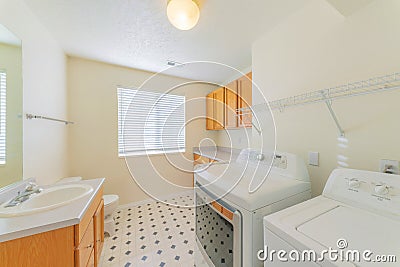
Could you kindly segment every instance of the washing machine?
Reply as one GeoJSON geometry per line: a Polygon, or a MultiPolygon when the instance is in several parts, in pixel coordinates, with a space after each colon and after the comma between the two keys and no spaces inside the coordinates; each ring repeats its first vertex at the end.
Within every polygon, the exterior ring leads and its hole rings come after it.
{"type": "Polygon", "coordinates": [[[257,259],[257,251],[263,249],[263,217],[267,215],[311,198],[311,192],[309,176],[305,165],[301,158],[293,154],[280,152],[268,155],[262,154],[258,151],[246,149],[242,151],[235,162],[221,164],[217,163],[209,165],[198,165],[195,175],[196,185],[195,192],[196,210],[195,214],[196,224],[196,242],[198,247],[195,259],[195,266],[225,266],[234,267],[263,266],[263,262],[257,259]]]}
{"type": "Polygon", "coordinates": [[[400,176],[360,170],[346,169],[336,169],[331,173],[322,195],[305,202],[265,217],[264,222],[264,239],[265,245],[262,257],[265,261],[265,267],[276,266],[400,266],[400,176]]]}

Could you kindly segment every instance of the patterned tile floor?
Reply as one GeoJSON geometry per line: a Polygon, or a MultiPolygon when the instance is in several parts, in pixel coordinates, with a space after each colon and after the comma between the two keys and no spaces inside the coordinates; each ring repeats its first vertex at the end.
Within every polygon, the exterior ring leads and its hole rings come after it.
{"type": "Polygon", "coordinates": [[[125,267],[137,267],[141,266],[156,267],[171,266],[188,267],[194,265],[195,230],[194,215],[194,209],[186,206],[192,206],[194,201],[192,192],[187,192],[186,194],[170,198],[169,203],[176,203],[178,207],[154,201],[134,206],[124,208],[116,211],[114,216],[116,223],[116,234],[110,237],[106,237],[100,261],[102,267],[112,266],[125,267]]]}

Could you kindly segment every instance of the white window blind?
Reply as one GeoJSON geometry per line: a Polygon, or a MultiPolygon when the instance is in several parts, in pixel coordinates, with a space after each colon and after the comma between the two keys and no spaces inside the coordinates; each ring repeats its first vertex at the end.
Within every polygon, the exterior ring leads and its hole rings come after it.
{"type": "Polygon", "coordinates": [[[185,152],[185,97],[183,96],[153,92],[141,90],[118,88],[117,92],[118,100],[118,148],[119,156],[154,154],[181,152],[185,152]]]}
{"type": "Polygon", "coordinates": [[[0,164],[5,164],[6,162],[6,73],[2,71],[0,71],[0,164]]]}

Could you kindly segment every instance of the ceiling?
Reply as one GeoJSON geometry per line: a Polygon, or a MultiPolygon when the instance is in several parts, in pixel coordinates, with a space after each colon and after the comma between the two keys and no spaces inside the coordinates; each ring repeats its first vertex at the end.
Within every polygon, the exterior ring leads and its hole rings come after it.
{"type": "Polygon", "coordinates": [[[21,40],[17,37],[5,27],[4,26],[0,24],[0,43],[2,43],[16,46],[20,46],[21,44],[21,40]]]}
{"type": "MultiPolygon", "coordinates": [[[[29,7],[60,44],[67,54],[100,61],[154,72],[158,72],[166,69],[168,59],[179,62],[210,61],[225,64],[243,71],[251,65],[251,45],[261,35],[271,29],[300,8],[312,0],[200,0],[201,17],[197,26],[189,31],[179,31],[168,22],[166,15],[167,0],[24,0],[29,7]]],[[[165,72],[171,75],[193,79],[217,82],[224,82],[232,76],[232,72],[227,68],[204,63],[195,65],[169,69],[165,72]]],[[[327,0],[334,2],[340,2],[345,0],[327,0]]],[[[368,0],[351,0],[355,1],[370,1],[368,0]]]]}
{"type": "Polygon", "coordinates": [[[338,10],[342,15],[346,17],[351,15],[358,10],[363,7],[376,0],[328,0],[326,1],[330,3],[330,4],[338,10]]]}

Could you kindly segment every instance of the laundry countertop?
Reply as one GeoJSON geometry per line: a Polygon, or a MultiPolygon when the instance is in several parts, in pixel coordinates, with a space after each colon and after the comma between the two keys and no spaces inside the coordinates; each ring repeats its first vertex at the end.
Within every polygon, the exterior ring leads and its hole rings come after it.
{"type": "Polygon", "coordinates": [[[239,149],[225,147],[221,147],[217,146],[219,147],[204,147],[198,148],[200,147],[194,147],[193,149],[193,153],[199,155],[218,161],[231,162],[236,160],[241,150],[239,149]]]}
{"type": "Polygon", "coordinates": [[[85,180],[76,183],[86,184],[92,186],[93,190],[90,194],[72,202],[72,203],[50,210],[27,215],[12,217],[0,218],[0,242],[3,242],[40,233],[75,225],[80,223],[90,205],[104,182],[105,178],[97,178],[99,179],[85,180]]]}

